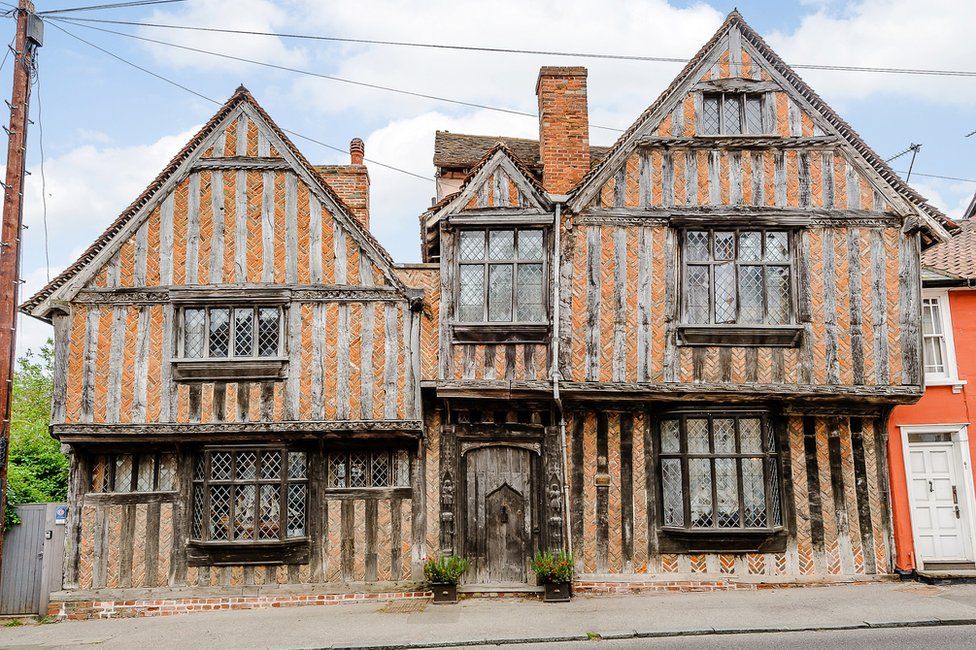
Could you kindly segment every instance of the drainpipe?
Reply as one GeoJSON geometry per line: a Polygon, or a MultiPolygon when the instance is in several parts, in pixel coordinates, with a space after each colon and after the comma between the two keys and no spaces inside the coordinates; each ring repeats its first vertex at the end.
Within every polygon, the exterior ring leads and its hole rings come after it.
{"type": "Polygon", "coordinates": [[[559,389],[561,374],[559,368],[559,337],[560,307],[561,243],[561,214],[562,202],[567,197],[561,196],[552,196],[555,202],[554,242],[552,296],[553,332],[551,350],[551,370],[553,397],[558,410],[562,456],[563,515],[565,547],[571,556],[573,552],[569,499],[568,470],[568,457],[565,420],[559,389]]]}

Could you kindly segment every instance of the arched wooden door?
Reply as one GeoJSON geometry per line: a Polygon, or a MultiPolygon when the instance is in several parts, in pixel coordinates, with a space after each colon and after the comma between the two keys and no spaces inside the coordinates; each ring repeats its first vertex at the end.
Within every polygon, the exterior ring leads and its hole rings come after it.
{"type": "Polygon", "coordinates": [[[473,584],[526,583],[528,564],[532,549],[533,504],[533,455],[529,450],[510,446],[488,446],[474,449],[465,454],[464,541],[464,555],[472,562],[465,581],[473,584]]]}

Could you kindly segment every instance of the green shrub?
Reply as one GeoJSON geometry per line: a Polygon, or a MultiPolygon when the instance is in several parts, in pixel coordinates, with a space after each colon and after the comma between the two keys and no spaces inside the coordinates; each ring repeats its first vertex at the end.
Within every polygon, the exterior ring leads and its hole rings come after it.
{"type": "Polygon", "coordinates": [[[429,556],[424,566],[424,573],[427,580],[432,583],[438,583],[457,584],[461,577],[469,566],[469,561],[459,556],[453,555],[448,556],[441,556],[436,558],[429,556]]]}
{"type": "Polygon", "coordinates": [[[574,563],[572,555],[564,550],[554,554],[549,551],[539,551],[535,556],[532,562],[532,569],[535,573],[540,583],[547,584],[567,583],[572,582],[574,574],[574,563]]]}

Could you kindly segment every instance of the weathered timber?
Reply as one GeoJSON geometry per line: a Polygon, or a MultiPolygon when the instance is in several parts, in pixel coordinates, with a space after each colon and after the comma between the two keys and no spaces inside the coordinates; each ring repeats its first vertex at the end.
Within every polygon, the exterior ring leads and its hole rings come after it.
{"type": "Polygon", "coordinates": [[[851,356],[850,360],[854,384],[864,384],[866,380],[865,375],[863,322],[862,307],[862,275],[860,245],[863,236],[858,228],[848,228],[847,233],[848,255],[848,273],[851,344],[851,356]]]}
{"type": "Polygon", "coordinates": [[[849,518],[845,496],[845,489],[842,462],[840,418],[828,418],[827,423],[827,437],[831,491],[833,498],[833,508],[836,526],[839,559],[842,573],[850,575],[854,570],[849,518]]]}
{"type": "Polygon", "coordinates": [[[857,503],[858,519],[865,573],[872,574],[877,573],[877,567],[871,513],[867,467],[865,456],[863,428],[863,419],[852,416],[850,423],[852,455],[857,503]]]}
{"type": "Polygon", "coordinates": [[[601,306],[600,293],[602,260],[601,233],[599,228],[591,226],[587,228],[587,309],[585,358],[586,378],[590,380],[598,380],[600,373],[600,314],[601,306]]]}
{"type": "Polygon", "coordinates": [[[634,553],[634,505],[633,482],[633,413],[624,412],[619,415],[620,447],[620,528],[621,534],[622,572],[628,573],[633,571],[634,553]]]}

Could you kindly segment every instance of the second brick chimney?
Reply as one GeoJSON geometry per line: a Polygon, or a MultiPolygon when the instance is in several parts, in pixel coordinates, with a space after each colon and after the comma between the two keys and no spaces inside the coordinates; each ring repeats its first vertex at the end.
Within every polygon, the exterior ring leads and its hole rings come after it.
{"type": "Polygon", "coordinates": [[[583,67],[547,67],[540,68],[536,91],[538,99],[540,156],[543,167],[543,186],[549,192],[555,194],[567,194],[590,169],[590,157],[588,131],[587,88],[587,69],[583,67]]]}
{"type": "Polygon", "coordinates": [[[315,167],[329,185],[350,209],[354,216],[368,229],[369,225],[369,195],[370,183],[367,169],[364,163],[364,142],[359,138],[353,138],[349,144],[350,158],[350,165],[324,165],[315,167]]]}

